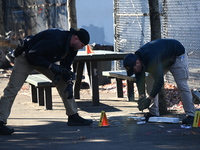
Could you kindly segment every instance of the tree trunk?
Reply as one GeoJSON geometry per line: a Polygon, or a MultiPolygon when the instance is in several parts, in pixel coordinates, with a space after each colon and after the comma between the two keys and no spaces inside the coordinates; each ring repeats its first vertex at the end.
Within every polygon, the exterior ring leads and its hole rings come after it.
{"type": "Polygon", "coordinates": [[[68,17],[68,26],[69,30],[71,28],[77,29],[77,23],[76,8],[76,0],[68,0],[67,3],[68,17]]]}
{"type": "Polygon", "coordinates": [[[3,13],[4,15],[3,10],[3,0],[0,0],[0,35],[4,35],[3,36],[5,35],[4,23],[3,18],[3,13]]]}
{"type": "Polygon", "coordinates": [[[159,8],[159,4],[158,0],[149,0],[149,4],[150,18],[151,34],[151,40],[160,39],[161,37],[161,28],[160,17],[159,8]]]}
{"type": "MultiPolygon", "coordinates": [[[[161,28],[160,17],[159,8],[159,4],[158,0],[149,0],[149,4],[150,18],[151,34],[151,41],[156,39],[160,39],[161,37],[161,28]]],[[[168,113],[167,110],[166,102],[165,98],[165,94],[164,87],[162,87],[162,88],[158,95],[159,99],[159,109],[160,115],[164,115],[168,113]]]]}

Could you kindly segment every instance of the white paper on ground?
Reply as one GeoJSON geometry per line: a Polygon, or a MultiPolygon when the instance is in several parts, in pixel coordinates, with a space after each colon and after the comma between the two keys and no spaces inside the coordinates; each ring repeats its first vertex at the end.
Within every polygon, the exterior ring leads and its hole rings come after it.
{"type": "Polygon", "coordinates": [[[133,119],[137,121],[145,120],[145,117],[128,117],[129,119],[133,119]]]}
{"type": "Polygon", "coordinates": [[[145,121],[138,121],[137,124],[145,124],[147,122],[145,121]]]}
{"type": "Polygon", "coordinates": [[[149,122],[157,122],[170,123],[178,123],[179,122],[179,118],[175,118],[163,117],[150,117],[148,121],[149,122]]]}

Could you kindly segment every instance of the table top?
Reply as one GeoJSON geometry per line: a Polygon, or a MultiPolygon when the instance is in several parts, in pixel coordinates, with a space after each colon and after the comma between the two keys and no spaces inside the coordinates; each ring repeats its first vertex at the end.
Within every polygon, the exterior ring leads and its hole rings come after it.
{"type": "MultiPolygon", "coordinates": [[[[102,71],[102,75],[104,76],[113,77],[120,78],[128,80],[136,81],[135,74],[134,74],[131,76],[127,76],[127,74],[126,70],[119,70],[115,71],[102,71]]],[[[147,77],[149,73],[146,72],[145,74],[146,76],[147,77]]]]}
{"type": "Polygon", "coordinates": [[[126,55],[130,53],[131,52],[127,53],[129,52],[116,52],[112,51],[100,50],[93,50],[94,53],[86,54],[86,52],[84,51],[79,51],[77,55],[74,60],[75,61],[98,61],[113,60],[122,60],[126,55]]]}

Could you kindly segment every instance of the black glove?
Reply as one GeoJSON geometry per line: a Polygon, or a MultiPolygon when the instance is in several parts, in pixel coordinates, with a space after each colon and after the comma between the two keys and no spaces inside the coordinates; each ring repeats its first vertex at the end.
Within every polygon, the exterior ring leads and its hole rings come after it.
{"type": "Polygon", "coordinates": [[[72,99],[73,97],[73,82],[71,80],[67,82],[67,86],[64,92],[65,93],[67,93],[67,99],[72,99]]]}
{"type": "Polygon", "coordinates": [[[60,80],[62,75],[65,71],[65,67],[64,69],[62,66],[54,64],[52,64],[50,68],[55,75],[54,78],[54,82],[56,83],[60,80]]]}
{"type": "Polygon", "coordinates": [[[147,108],[149,108],[151,101],[149,98],[141,97],[143,98],[139,98],[138,103],[138,109],[141,111],[147,108]]]}
{"type": "Polygon", "coordinates": [[[71,80],[75,80],[75,75],[72,71],[68,70],[67,73],[62,74],[62,78],[66,83],[71,80]]]}
{"type": "Polygon", "coordinates": [[[17,57],[23,53],[26,49],[25,44],[25,40],[21,39],[18,40],[18,45],[16,49],[15,49],[13,54],[14,54],[15,57],[17,57]]]}
{"type": "Polygon", "coordinates": [[[59,74],[60,76],[63,72],[63,67],[59,65],[53,64],[52,64],[50,68],[54,74],[59,74]]]}
{"type": "Polygon", "coordinates": [[[14,56],[17,57],[23,53],[26,49],[26,48],[23,44],[23,46],[18,45],[18,46],[14,51],[14,56]]]}

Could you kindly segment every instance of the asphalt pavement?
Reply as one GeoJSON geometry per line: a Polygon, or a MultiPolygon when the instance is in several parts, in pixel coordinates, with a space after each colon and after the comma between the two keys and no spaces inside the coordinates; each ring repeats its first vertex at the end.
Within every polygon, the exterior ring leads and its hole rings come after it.
{"type": "MultiPolygon", "coordinates": [[[[53,87],[53,110],[45,110],[45,106],[40,106],[36,103],[31,102],[30,92],[26,83],[19,93],[13,105],[12,111],[8,121],[8,126],[13,127],[15,130],[14,134],[6,136],[0,135],[0,150],[7,149],[11,150],[18,149],[28,149],[69,150],[80,150],[112,150],[116,149],[133,150],[178,150],[200,150],[200,127],[194,128],[191,126],[185,126],[181,124],[181,121],[178,123],[149,123],[139,124],[132,118],[136,116],[139,117],[144,114],[137,109],[137,102],[129,102],[124,98],[116,98],[115,94],[106,94],[106,92],[100,93],[100,106],[92,106],[91,97],[89,90],[81,90],[81,100],[76,100],[79,110],[79,114],[83,117],[89,119],[93,119],[94,123],[90,126],[67,126],[67,118],[63,104],[57,93],[56,89],[53,87]],[[109,126],[102,127],[98,126],[102,110],[105,111],[109,124],[109,126]]],[[[184,112],[182,111],[173,110],[167,117],[178,117],[180,120],[184,117],[184,112]]],[[[1,76],[0,81],[1,94],[8,81],[7,76],[1,76]]]]}

